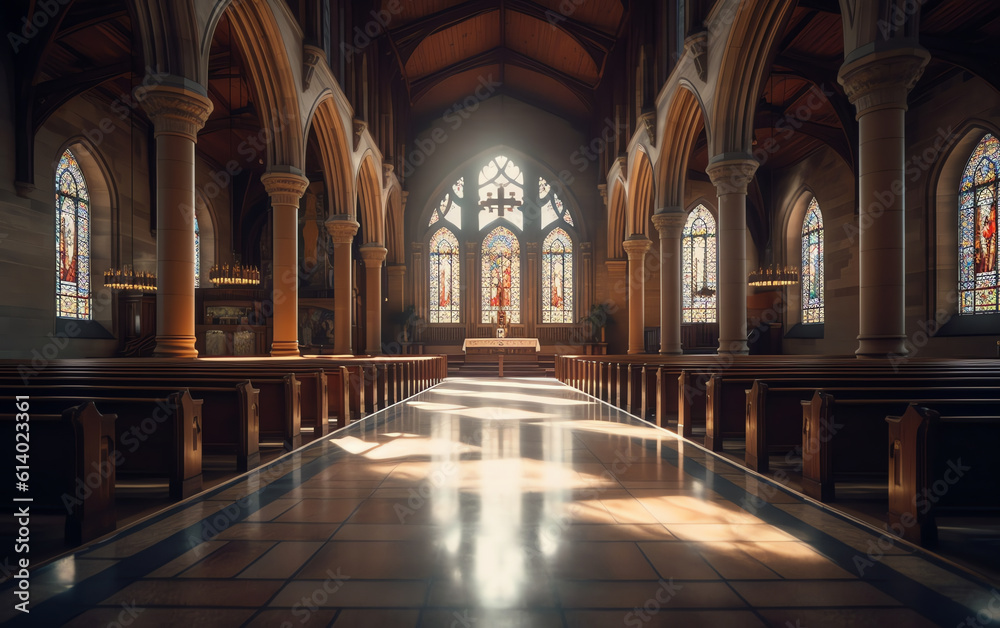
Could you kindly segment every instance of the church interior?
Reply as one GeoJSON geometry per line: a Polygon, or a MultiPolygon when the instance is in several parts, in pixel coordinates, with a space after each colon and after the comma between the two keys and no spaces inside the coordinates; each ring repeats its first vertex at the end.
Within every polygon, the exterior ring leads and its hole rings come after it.
{"type": "Polygon", "coordinates": [[[0,425],[9,460],[0,524],[0,622],[12,626],[879,626],[1000,626],[1000,377],[1000,254],[996,224],[1000,177],[1000,75],[991,52],[1000,33],[1000,5],[985,0],[15,0],[0,9],[8,44],[0,50],[0,282],[0,425]]]}

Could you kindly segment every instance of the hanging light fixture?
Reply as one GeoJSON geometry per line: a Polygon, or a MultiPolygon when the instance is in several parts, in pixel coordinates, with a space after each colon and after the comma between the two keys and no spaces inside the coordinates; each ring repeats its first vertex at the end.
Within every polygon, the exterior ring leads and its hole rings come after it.
{"type": "MultiPolygon", "coordinates": [[[[241,264],[240,255],[236,252],[235,179],[230,192],[230,212],[233,262],[229,264],[216,264],[210,269],[209,276],[211,282],[217,286],[234,286],[245,287],[256,286],[260,284],[260,270],[255,266],[241,264]]],[[[233,137],[234,133],[233,116],[234,105],[232,85],[234,74],[232,47],[233,48],[232,25],[230,20],[229,25],[229,74],[227,79],[229,83],[230,160],[233,160],[233,137]]],[[[242,103],[242,81],[240,87],[240,97],[242,103]]]]}
{"type": "MultiPolygon", "coordinates": [[[[130,246],[131,264],[113,266],[104,272],[104,286],[114,291],[156,292],[157,287],[155,274],[144,271],[135,271],[134,266],[134,201],[135,197],[134,186],[134,169],[135,159],[130,159],[130,246]]],[[[129,134],[130,144],[130,154],[134,149],[134,116],[135,102],[130,99],[130,109],[129,116],[130,130],[129,134]]],[[[130,89],[134,81],[134,75],[130,72],[130,89]]],[[[119,246],[119,264],[121,255],[119,246]]],[[[134,40],[132,46],[134,55],[134,40]]]]}
{"type": "MultiPolygon", "coordinates": [[[[799,270],[791,266],[779,266],[772,263],[767,265],[763,265],[756,270],[749,273],[748,280],[748,285],[752,287],[776,287],[793,285],[799,283],[799,270]]],[[[773,73],[769,80],[771,101],[771,118],[772,122],[769,141],[773,144],[774,130],[775,132],[774,90],[773,73]]],[[[766,259],[774,258],[769,244],[764,254],[766,259]]],[[[786,106],[784,89],[786,85],[783,81],[783,98],[782,107],[786,106]]]]}

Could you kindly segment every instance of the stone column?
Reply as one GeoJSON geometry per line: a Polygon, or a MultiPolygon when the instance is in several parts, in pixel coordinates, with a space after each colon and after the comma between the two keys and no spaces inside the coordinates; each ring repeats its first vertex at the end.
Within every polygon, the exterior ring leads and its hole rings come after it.
{"type": "Polygon", "coordinates": [[[197,357],[195,346],[194,230],[195,196],[195,147],[198,133],[214,108],[201,85],[179,77],[171,77],[166,81],[137,89],[136,96],[153,122],[156,147],[156,171],[157,175],[156,206],[157,291],[156,300],[156,344],[153,355],[160,357],[197,357]]]}
{"type": "Polygon", "coordinates": [[[352,311],[353,305],[352,282],[352,268],[351,247],[360,224],[347,214],[336,214],[324,223],[334,245],[334,328],[335,344],[334,351],[338,354],[352,354],[352,311]]]}
{"type": "Polygon", "coordinates": [[[621,335],[617,330],[623,329],[627,331],[627,326],[622,324],[622,314],[625,310],[625,302],[628,289],[628,260],[613,259],[606,260],[608,295],[607,303],[609,319],[613,319],[615,332],[612,337],[611,330],[605,329],[605,341],[609,346],[609,352],[621,345],[621,335]]]}
{"type": "Polygon", "coordinates": [[[879,51],[849,60],[842,66],[838,78],[851,102],[855,105],[859,124],[859,255],[860,271],[859,294],[860,301],[859,344],[856,354],[860,357],[885,357],[889,355],[906,355],[905,332],[904,200],[905,118],[907,95],[919,79],[930,57],[926,50],[915,46],[879,51]]]}
{"type": "Polygon", "coordinates": [[[718,253],[719,271],[717,303],[719,326],[719,354],[747,354],[747,290],[748,278],[746,254],[746,202],[747,188],[759,163],[748,156],[734,156],[725,155],[713,159],[706,170],[717,190],[719,201],[718,253]]]}
{"type": "Polygon", "coordinates": [[[298,250],[298,218],[299,202],[310,181],[290,167],[279,170],[273,169],[261,176],[261,181],[271,199],[273,215],[273,285],[272,292],[273,314],[273,339],[270,356],[300,356],[298,341],[298,250]]]}
{"type": "Polygon", "coordinates": [[[654,214],[651,220],[659,232],[660,244],[660,304],[661,354],[670,355],[682,355],[681,337],[682,303],[681,262],[682,258],[681,239],[687,216],[680,207],[670,207],[654,214]]]}
{"type": "Polygon", "coordinates": [[[629,341],[628,354],[640,354],[644,352],[644,308],[645,270],[644,263],[645,257],[651,248],[651,242],[646,236],[639,234],[634,234],[624,241],[623,246],[627,254],[629,270],[628,285],[629,317],[629,341]]]}
{"type": "Polygon", "coordinates": [[[365,264],[366,286],[366,353],[372,355],[378,355],[382,353],[382,294],[381,267],[387,255],[387,249],[379,243],[368,243],[360,248],[361,256],[365,264]]]}

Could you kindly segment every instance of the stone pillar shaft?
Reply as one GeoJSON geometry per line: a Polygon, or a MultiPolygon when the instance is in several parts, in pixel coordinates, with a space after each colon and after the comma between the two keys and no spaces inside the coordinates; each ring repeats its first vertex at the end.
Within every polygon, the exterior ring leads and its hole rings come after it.
{"type": "Polygon", "coordinates": [[[629,273],[628,282],[629,316],[629,354],[639,354],[644,353],[644,312],[645,302],[644,298],[645,284],[645,258],[651,247],[651,241],[643,235],[634,235],[624,241],[623,245],[628,258],[629,273]]]}
{"type": "Polygon", "coordinates": [[[165,357],[198,357],[195,346],[194,229],[195,203],[195,147],[198,132],[204,125],[213,108],[211,101],[189,82],[176,78],[175,80],[140,88],[135,95],[153,122],[156,146],[157,266],[156,323],[156,345],[153,355],[165,357]]]}
{"type": "Polygon", "coordinates": [[[366,352],[371,355],[378,355],[382,353],[382,292],[381,267],[387,255],[387,249],[378,243],[370,243],[361,247],[360,252],[365,265],[366,291],[366,352]]]}
{"type": "Polygon", "coordinates": [[[859,346],[856,353],[859,357],[882,357],[907,354],[905,343],[905,175],[904,177],[906,96],[919,79],[929,59],[929,54],[921,48],[903,47],[869,54],[843,64],[838,78],[856,109],[859,126],[859,249],[860,281],[859,346]]]}
{"type": "Polygon", "coordinates": [[[354,301],[352,287],[352,264],[351,249],[354,237],[361,225],[348,214],[338,214],[327,220],[325,225],[334,245],[334,341],[336,353],[348,355],[353,353],[352,344],[352,310],[354,301]]]}
{"type": "Polygon", "coordinates": [[[681,239],[686,216],[680,208],[668,208],[653,215],[652,220],[659,233],[660,253],[660,304],[661,354],[670,355],[682,355],[681,337],[682,305],[681,263],[682,259],[681,239]]]}
{"type": "Polygon", "coordinates": [[[260,178],[271,199],[273,215],[273,283],[272,292],[273,314],[273,339],[271,349],[271,356],[298,356],[298,258],[297,246],[298,240],[298,218],[299,202],[309,184],[308,178],[292,172],[268,172],[260,178]]]}
{"type": "Polygon", "coordinates": [[[718,252],[719,264],[718,296],[719,344],[718,354],[747,354],[747,285],[748,279],[746,253],[746,202],[747,188],[759,163],[748,157],[719,159],[711,162],[707,171],[718,192],[719,204],[718,252]]]}

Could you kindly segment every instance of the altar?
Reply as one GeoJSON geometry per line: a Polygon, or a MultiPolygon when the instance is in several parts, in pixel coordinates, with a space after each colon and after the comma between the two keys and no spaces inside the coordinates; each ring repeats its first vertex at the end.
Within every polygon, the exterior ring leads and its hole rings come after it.
{"type": "Polygon", "coordinates": [[[466,364],[482,364],[497,363],[500,377],[504,377],[504,362],[533,367],[538,365],[538,358],[537,354],[540,350],[540,344],[537,338],[474,338],[464,340],[462,347],[466,355],[465,360],[466,364]]]}

